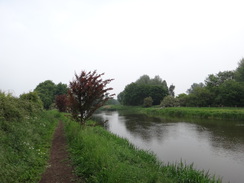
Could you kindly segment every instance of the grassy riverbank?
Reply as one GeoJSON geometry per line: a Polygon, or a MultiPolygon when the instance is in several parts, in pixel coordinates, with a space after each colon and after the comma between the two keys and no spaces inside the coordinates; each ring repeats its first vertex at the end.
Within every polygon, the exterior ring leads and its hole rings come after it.
{"type": "Polygon", "coordinates": [[[59,118],[60,114],[56,111],[49,111],[43,112],[30,116],[26,116],[21,120],[16,120],[8,121],[0,120],[0,183],[21,182],[38,182],[40,179],[40,177],[44,170],[49,156],[49,150],[51,142],[52,135],[59,118]]]}
{"type": "Polygon", "coordinates": [[[49,150],[54,129],[61,115],[56,111],[43,111],[42,104],[36,93],[31,92],[27,94],[23,94],[18,98],[0,91],[0,168],[0,183],[21,182],[38,182],[42,173],[43,173],[49,157],[49,150]]]}
{"type": "Polygon", "coordinates": [[[76,168],[75,169],[76,174],[82,177],[87,182],[97,182],[101,183],[124,182],[128,183],[143,182],[147,183],[150,182],[178,182],[184,183],[191,182],[193,183],[202,182],[200,183],[219,182],[205,173],[193,169],[192,166],[187,166],[182,163],[171,165],[165,165],[159,162],[153,154],[138,149],[126,140],[112,134],[101,127],[82,127],[78,124],[66,118],[65,120],[65,129],[68,140],[69,147],[73,162],[76,168]]]}
{"type": "Polygon", "coordinates": [[[199,108],[195,107],[167,107],[169,108],[152,107],[148,108],[138,107],[116,105],[114,106],[108,106],[103,109],[107,110],[128,110],[136,112],[143,113],[148,115],[161,116],[165,116],[181,118],[198,118],[213,119],[217,119],[238,120],[244,120],[244,108],[226,108],[206,107],[199,108]]]}

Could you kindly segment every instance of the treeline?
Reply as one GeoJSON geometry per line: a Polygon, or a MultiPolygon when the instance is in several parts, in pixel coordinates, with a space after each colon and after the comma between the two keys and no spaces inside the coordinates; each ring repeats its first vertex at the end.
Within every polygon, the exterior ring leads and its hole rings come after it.
{"type": "Polygon", "coordinates": [[[43,103],[43,106],[46,110],[55,107],[55,101],[56,97],[62,95],[66,95],[68,91],[68,89],[67,85],[60,82],[61,83],[56,84],[52,81],[50,80],[46,80],[46,81],[39,83],[34,90],[38,95],[43,103]]]}
{"type": "Polygon", "coordinates": [[[179,106],[194,107],[244,107],[244,58],[238,63],[238,67],[233,71],[226,71],[220,72],[216,74],[211,74],[205,79],[204,83],[193,83],[188,91],[187,89],[187,94],[183,93],[175,97],[174,94],[175,85],[168,87],[166,81],[161,79],[159,76],[155,76],[155,78],[151,79],[146,75],[141,76],[138,80],[126,86],[124,90],[118,95],[118,101],[123,105],[139,106],[144,105],[142,106],[148,107],[154,105],[159,105],[163,107],[175,107],[179,106]]]}
{"type": "Polygon", "coordinates": [[[166,106],[173,103],[176,106],[181,106],[204,107],[209,107],[207,106],[216,107],[244,107],[244,58],[238,64],[237,70],[232,71],[226,71],[220,72],[216,74],[211,74],[205,79],[204,83],[196,83],[192,84],[190,89],[188,89],[187,94],[181,94],[177,97],[171,101],[162,104],[166,106]]]}
{"type": "Polygon", "coordinates": [[[124,91],[120,92],[118,96],[118,100],[121,104],[126,105],[136,106],[141,105],[149,106],[152,105],[159,105],[162,99],[168,95],[170,95],[174,96],[174,88],[175,88],[172,84],[168,89],[167,83],[164,79],[163,81],[159,76],[155,76],[152,80],[148,75],[142,75],[137,81],[133,82],[125,87],[124,91]]]}

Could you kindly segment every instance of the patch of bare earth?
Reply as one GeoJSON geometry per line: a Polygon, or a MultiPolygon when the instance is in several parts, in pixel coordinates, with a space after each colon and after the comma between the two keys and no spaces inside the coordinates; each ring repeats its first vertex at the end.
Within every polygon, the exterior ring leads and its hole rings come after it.
{"type": "Polygon", "coordinates": [[[45,172],[42,176],[42,178],[39,183],[68,183],[81,182],[79,178],[74,175],[72,171],[73,171],[70,160],[69,159],[69,155],[67,151],[67,146],[66,139],[64,134],[64,130],[63,123],[59,122],[58,126],[55,131],[52,142],[49,164],[45,172]]]}

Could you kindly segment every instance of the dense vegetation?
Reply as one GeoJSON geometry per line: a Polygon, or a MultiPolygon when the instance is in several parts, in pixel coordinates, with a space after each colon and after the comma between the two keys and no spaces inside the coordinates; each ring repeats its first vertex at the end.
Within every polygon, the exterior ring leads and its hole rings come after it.
{"type": "Polygon", "coordinates": [[[67,94],[68,89],[66,84],[64,84],[60,83],[56,85],[55,83],[50,80],[46,80],[46,81],[39,83],[34,90],[39,96],[43,103],[45,109],[50,109],[52,104],[54,103],[55,97],[63,94],[67,94]]]}
{"type": "Polygon", "coordinates": [[[205,79],[204,83],[193,83],[189,89],[188,88],[187,93],[180,94],[175,98],[174,93],[175,86],[173,85],[167,88],[167,83],[157,76],[153,79],[146,75],[140,77],[137,81],[130,84],[126,86],[124,90],[118,95],[118,100],[122,105],[133,106],[139,106],[143,105],[146,107],[150,107],[148,97],[152,97],[152,105],[159,105],[159,104],[163,107],[174,107],[178,106],[189,107],[244,107],[244,58],[238,63],[238,67],[233,71],[226,71],[220,72],[216,74],[211,74],[205,79]],[[147,102],[145,106],[145,100],[147,97],[147,102]]]}
{"type": "Polygon", "coordinates": [[[162,106],[172,105],[175,106],[181,106],[204,107],[224,107],[222,106],[229,107],[244,107],[244,58],[238,64],[237,70],[232,71],[228,71],[220,72],[216,74],[211,74],[206,78],[204,83],[193,83],[188,91],[188,95],[182,94],[177,97],[162,103],[162,106]]]}
{"type": "Polygon", "coordinates": [[[103,183],[124,182],[129,183],[140,182],[144,183],[153,182],[157,182],[164,183],[162,182],[183,183],[203,183],[220,182],[220,181],[210,177],[208,174],[201,171],[196,170],[191,166],[187,166],[182,163],[177,163],[172,165],[168,165],[160,163],[153,154],[138,149],[126,140],[118,137],[108,132],[104,129],[100,127],[81,126],[77,123],[76,123],[67,119],[65,121],[65,129],[68,140],[71,156],[75,166],[75,173],[84,178],[86,182],[94,183],[97,182],[103,183]]]}
{"type": "MultiPolygon", "coordinates": [[[[159,105],[162,99],[169,94],[170,91],[165,80],[162,80],[159,76],[155,76],[155,78],[151,79],[150,78],[150,77],[146,75],[142,75],[136,82],[133,82],[125,87],[124,91],[123,91],[118,95],[118,99],[121,104],[126,105],[130,105],[134,106],[143,104],[145,98],[150,97],[152,98],[152,104],[155,105],[159,105]]],[[[174,87],[169,87],[172,88],[174,87]]]]}
{"type": "Polygon", "coordinates": [[[54,118],[58,116],[58,114],[51,111],[43,111],[42,102],[36,93],[32,92],[20,96],[20,98],[13,97],[11,94],[6,94],[0,91],[0,168],[0,183],[19,182],[38,182],[40,178],[41,174],[44,170],[49,156],[49,150],[53,131],[56,125],[57,119],[54,118]]]}

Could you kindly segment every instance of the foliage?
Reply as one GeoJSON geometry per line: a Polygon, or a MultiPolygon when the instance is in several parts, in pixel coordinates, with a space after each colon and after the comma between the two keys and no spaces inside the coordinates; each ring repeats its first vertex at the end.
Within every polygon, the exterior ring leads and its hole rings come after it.
{"type": "Polygon", "coordinates": [[[144,100],[146,97],[151,96],[153,100],[153,105],[159,105],[161,101],[164,97],[168,95],[168,89],[167,84],[165,80],[164,81],[158,76],[154,76],[156,77],[152,79],[147,75],[143,75],[135,82],[133,82],[125,87],[124,91],[121,92],[118,96],[118,100],[121,104],[126,105],[133,105],[131,106],[143,105],[144,100]]]}
{"type": "Polygon", "coordinates": [[[174,85],[170,85],[169,90],[169,96],[170,94],[173,98],[175,95],[174,91],[175,87],[174,85]]]}
{"type": "Polygon", "coordinates": [[[57,85],[53,82],[51,80],[47,80],[43,82],[38,84],[34,91],[37,92],[43,103],[45,109],[50,109],[51,104],[54,103],[55,97],[56,95],[67,94],[67,85],[65,84],[60,83],[57,85]]]}
{"type": "Polygon", "coordinates": [[[213,75],[215,74],[211,74],[206,78],[205,83],[205,85],[210,88],[217,87],[224,83],[224,82],[229,80],[233,80],[234,76],[234,72],[232,71],[226,71],[222,72],[217,73],[219,74],[213,75]]]}
{"type": "Polygon", "coordinates": [[[55,98],[55,102],[57,109],[61,112],[67,112],[68,106],[68,98],[66,94],[62,94],[64,95],[57,95],[55,98]]]}
{"type": "Polygon", "coordinates": [[[132,109],[135,112],[137,112],[150,115],[165,116],[175,117],[186,118],[201,118],[206,119],[204,118],[213,119],[217,119],[236,120],[244,120],[244,108],[230,108],[210,107],[200,107],[202,108],[196,107],[180,107],[160,108],[147,108],[135,107],[132,109]]]}
{"type": "Polygon", "coordinates": [[[164,98],[161,103],[160,106],[163,107],[174,107],[179,106],[179,104],[178,99],[173,97],[174,96],[169,95],[165,97],[164,98]]]}
{"type": "Polygon", "coordinates": [[[191,166],[187,166],[180,163],[176,165],[164,165],[158,161],[154,155],[149,152],[138,149],[127,141],[127,140],[110,133],[101,127],[85,127],[81,128],[74,122],[66,120],[65,125],[66,137],[67,135],[72,160],[74,164],[76,174],[84,178],[86,182],[92,183],[97,182],[105,183],[120,182],[140,182],[144,183],[153,182],[168,182],[166,183],[175,182],[191,182],[198,183],[219,182],[213,178],[212,178],[203,172],[195,170],[191,166]]]}
{"type": "MultiPolygon", "coordinates": [[[[5,96],[5,105],[7,99],[9,107],[8,110],[12,108],[9,114],[16,114],[16,112],[20,113],[21,118],[19,118],[15,115],[11,117],[5,117],[0,114],[0,168],[0,183],[19,182],[27,182],[32,183],[40,181],[40,176],[43,172],[45,168],[47,161],[49,157],[49,150],[51,142],[52,135],[57,121],[54,117],[55,113],[52,111],[38,113],[29,115],[28,116],[29,112],[25,112],[25,111],[18,103],[21,99],[14,98],[10,96],[5,96]],[[18,108],[21,107],[22,109],[18,108]]],[[[1,99],[3,97],[1,93],[1,99]]]]}
{"type": "Polygon", "coordinates": [[[23,119],[26,113],[26,111],[22,110],[24,109],[20,107],[20,100],[18,98],[14,97],[10,94],[6,94],[2,92],[0,92],[0,120],[9,121],[14,121],[23,119]]]}
{"type": "Polygon", "coordinates": [[[216,104],[217,104],[220,106],[225,106],[238,107],[242,107],[244,104],[244,84],[231,80],[224,82],[223,84],[219,86],[218,91],[218,93],[215,100],[216,104]]]}
{"type": "Polygon", "coordinates": [[[239,63],[238,68],[234,71],[228,71],[220,72],[216,74],[210,74],[205,80],[205,84],[201,83],[197,84],[197,83],[192,84],[190,89],[187,90],[188,95],[183,97],[182,95],[180,98],[180,106],[204,107],[211,106],[232,107],[236,106],[237,107],[244,107],[244,96],[243,92],[244,84],[244,58],[239,63]]]}
{"type": "Polygon", "coordinates": [[[27,104],[23,107],[28,108],[29,108],[29,112],[31,113],[33,112],[37,112],[43,109],[43,104],[40,98],[36,92],[28,92],[30,93],[25,93],[21,95],[20,96],[19,98],[24,101],[26,101],[30,104],[29,105],[27,104]]]}
{"type": "Polygon", "coordinates": [[[32,92],[31,92],[27,94],[22,94],[20,97],[20,98],[15,97],[10,94],[6,94],[2,92],[0,92],[0,120],[11,121],[20,121],[24,119],[26,117],[24,116],[29,116],[34,115],[42,111],[43,109],[41,100],[39,98],[36,93],[32,92]]]}
{"type": "Polygon", "coordinates": [[[145,75],[141,76],[138,80],[137,79],[135,83],[141,85],[157,85],[162,86],[166,88],[168,88],[167,85],[166,81],[161,79],[160,76],[156,75],[155,77],[151,79],[148,75],[145,75]]]}
{"type": "Polygon", "coordinates": [[[176,97],[179,103],[179,106],[184,107],[185,107],[187,103],[188,95],[184,93],[179,94],[177,97],[176,97]]]}
{"type": "Polygon", "coordinates": [[[144,101],[143,106],[146,107],[151,107],[153,103],[153,101],[152,97],[147,97],[143,99],[145,100],[144,101]]]}
{"type": "Polygon", "coordinates": [[[205,87],[204,86],[204,84],[202,83],[197,84],[199,83],[193,83],[191,86],[191,88],[187,90],[188,95],[189,94],[193,93],[196,89],[201,88],[205,87]]]}
{"type": "Polygon", "coordinates": [[[244,58],[242,58],[238,64],[238,66],[235,72],[235,80],[239,82],[244,82],[244,58]]]}
{"type": "Polygon", "coordinates": [[[55,92],[56,88],[55,83],[54,84],[51,80],[47,80],[43,82],[39,84],[38,84],[34,91],[37,92],[41,99],[43,103],[45,109],[49,109],[50,105],[53,103],[54,99],[55,92]]]}
{"type": "Polygon", "coordinates": [[[60,84],[59,82],[56,86],[55,92],[55,96],[65,94],[67,94],[68,90],[68,89],[67,85],[60,82],[60,84]]]}
{"type": "Polygon", "coordinates": [[[118,105],[119,104],[118,100],[117,100],[113,98],[111,99],[110,99],[104,104],[109,105],[118,105]]]}
{"type": "Polygon", "coordinates": [[[132,83],[128,85],[127,85],[122,93],[119,94],[119,102],[123,104],[124,105],[133,105],[131,106],[143,105],[144,98],[151,96],[153,100],[153,105],[157,105],[161,103],[159,102],[168,94],[168,90],[162,86],[154,85],[141,85],[136,83],[132,83]]]}
{"type": "Polygon", "coordinates": [[[82,71],[80,75],[75,74],[75,80],[71,81],[69,87],[68,96],[70,108],[73,118],[83,124],[84,124],[86,120],[90,118],[95,111],[102,106],[110,99],[111,99],[114,94],[109,94],[108,91],[113,89],[111,88],[105,88],[107,84],[109,84],[112,80],[113,79],[102,80],[101,77],[105,73],[101,74],[97,74],[96,71],[90,72],[88,72],[82,71]]]}
{"type": "Polygon", "coordinates": [[[187,98],[186,103],[185,105],[188,106],[194,106],[201,107],[208,106],[212,105],[213,99],[212,93],[205,87],[195,87],[193,91],[192,89],[191,95],[190,93],[187,98]]]}

